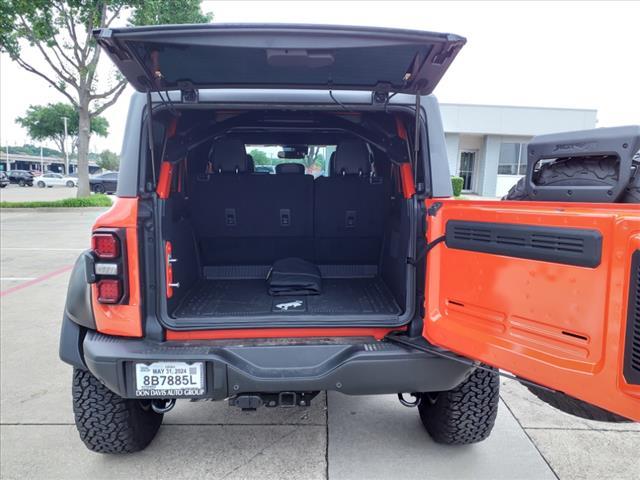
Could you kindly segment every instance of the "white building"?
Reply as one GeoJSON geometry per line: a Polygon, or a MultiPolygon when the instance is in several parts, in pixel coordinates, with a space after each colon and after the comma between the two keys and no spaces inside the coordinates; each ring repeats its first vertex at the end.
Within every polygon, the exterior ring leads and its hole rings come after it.
{"type": "Polygon", "coordinates": [[[458,104],[441,104],[441,109],[451,173],[464,178],[464,191],[485,196],[503,196],[522,176],[526,169],[526,144],[534,135],[595,128],[597,111],[595,110],[458,104]]]}

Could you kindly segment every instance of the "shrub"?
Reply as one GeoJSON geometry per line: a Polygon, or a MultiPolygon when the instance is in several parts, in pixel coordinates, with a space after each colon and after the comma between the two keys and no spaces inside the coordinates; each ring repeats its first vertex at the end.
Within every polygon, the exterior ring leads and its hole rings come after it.
{"type": "Polygon", "coordinates": [[[14,202],[4,201],[0,202],[0,208],[58,208],[81,207],[108,207],[112,205],[112,201],[107,195],[101,194],[96,194],[83,198],[70,198],[53,201],[26,201],[14,202]]]}
{"type": "Polygon", "coordinates": [[[461,195],[464,181],[463,177],[453,176],[452,175],[451,179],[453,191],[453,196],[458,197],[461,195]]]}

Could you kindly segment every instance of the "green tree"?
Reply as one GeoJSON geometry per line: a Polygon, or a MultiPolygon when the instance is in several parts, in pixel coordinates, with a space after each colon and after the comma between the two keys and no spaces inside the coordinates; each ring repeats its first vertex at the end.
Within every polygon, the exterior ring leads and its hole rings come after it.
{"type": "MultiPolygon", "coordinates": [[[[79,129],[79,118],[78,111],[70,104],[60,102],[53,104],[49,104],[45,106],[29,106],[24,116],[16,118],[16,122],[27,130],[29,137],[37,141],[52,140],[64,156],[67,151],[67,146],[64,141],[64,122],[63,117],[67,117],[67,134],[71,141],[71,149],[69,155],[76,155],[79,129]]],[[[94,116],[91,120],[90,132],[105,138],[108,133],[108,122],[103,116],[94,116]]]]}
{"type": "Polygon", "coordinates": [[[203,23],[211,20],[211,16],[201,13],[199,2],[192,0],[172,1],[144,0],[0,0],[0,51],[5,52],[22,68],[40,77],[68,100],[78,113],[78,136],[77,147],[79,180],[78,197],[89,196],[88,167],[88,157],[91,123],[92,119],[99,116],[116,102],[125,89],[126,81],[112,70],[107,79],[98,79],[98,66],[102,51],[92,37],[92,29],[110,27],[114,21],[128,14],[130,23],[137,25],[148,23],[203,23]],[[26,45],[32,46],[39,59],[35,61],[21,50],[26,45]]]}
{"type": "Polygon", "coordinates": [[[272,162],[264,151],[257,149],[253,149],[249,152],[252,157],[255,165],[271,165],[272,162]]]}
{"type": "Polygon", "coordinates": [[[324,168],[324,156],[320,153],[322,146],[318,146],[311,145],[309,148],[308,153],[303,160],[304,165],[308,169],[317,164],[320,169],[324,168]]]}
{"type": "Polygon", "coordinates": [[[99,158],[97,161],[98,166],[105,170],[115,171],[119,171],[120,159],[116,153],[109,150],[105,150],[100,153],[99,158]]]}

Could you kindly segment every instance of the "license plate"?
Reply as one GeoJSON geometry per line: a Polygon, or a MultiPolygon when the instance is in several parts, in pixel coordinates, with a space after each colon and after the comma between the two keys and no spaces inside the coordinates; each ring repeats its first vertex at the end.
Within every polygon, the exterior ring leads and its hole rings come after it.
{"type": "Polygon", "coordinates": [[[157,362],[149,364],[136,363],[136,397],[169,397],[197,396],[205,394],[204,366],[202,362],[189,363],[183,362],[157,362]]]}

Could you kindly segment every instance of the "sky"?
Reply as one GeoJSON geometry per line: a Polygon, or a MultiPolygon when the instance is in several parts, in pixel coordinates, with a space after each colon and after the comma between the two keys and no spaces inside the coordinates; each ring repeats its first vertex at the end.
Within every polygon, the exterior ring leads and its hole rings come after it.
{"type": "MultiPolygon", "coordinates": [[[[640,2],[407,2],[395,1],[373,2],[279,2],[203,1],[203,11],[212,12],[216,23],[258,22],[340,24],[394,27],[454,33],[466,37],[468,41],[434,92],[441,102],[597,109],[599,127],[640,123],[640,75],[638,23],[640,16],[640,2]]],[[[62,96],[36,76],[22,70],[3,54],[0,58],[0,144],[21,145],[29,141],[25,131],[15,124],[14,119],[24,113],[28,106],[65,100],[62,96]]],[[[110,135],[106,138],[92,137],[90,151],[120,150],[130,94],[133,90],[129,88],[114,106],[104,112],[110,124],[110,135]]],[[[33,50],[25,49],[24,56],[35,59],[33,50]]],[[[103,70],[111,68],[105,56],[103,70]]]]}

